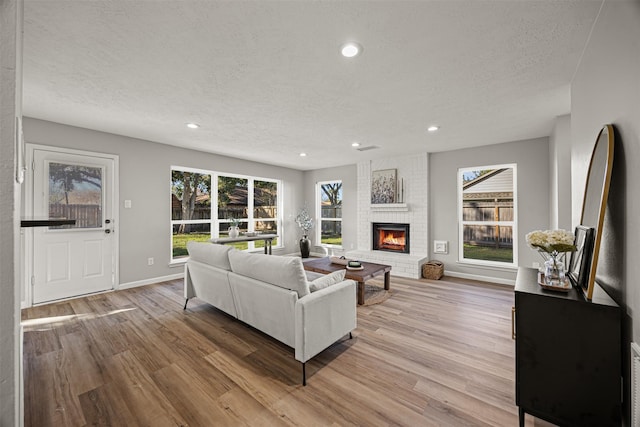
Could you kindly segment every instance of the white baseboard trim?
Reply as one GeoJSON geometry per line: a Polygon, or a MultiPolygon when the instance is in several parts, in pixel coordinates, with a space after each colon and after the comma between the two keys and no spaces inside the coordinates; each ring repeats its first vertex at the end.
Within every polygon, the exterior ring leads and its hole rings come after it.
{"type": "Polygon", "coordinates": [[[141,286],[163,282],[173,280],[180,279],[184,277],[184,273],[182,272],[180,273],[148,279],[126,283],[123,283],[118,286],[117,289],[120,290],[133,288],[141,286]]]}
{"type": "Polygon", "coordinates": [[[515,280],[500,278],[491,277],[472,274],[456,272],[448,271],[445,268],[444,274],[447,276],[455,277],[486,282],[488,282],[507,285],[511,286],[515,286],[515,280]]]}

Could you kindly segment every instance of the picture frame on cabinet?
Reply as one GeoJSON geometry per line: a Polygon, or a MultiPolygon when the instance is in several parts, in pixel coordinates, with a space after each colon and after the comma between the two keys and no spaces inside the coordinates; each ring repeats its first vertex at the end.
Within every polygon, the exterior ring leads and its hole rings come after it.
{"type": "Polygon", "coordinates": [[[588,284],[588,277],[590,264],[593,248],[594,228],[578,225],[575,229],[575,236],[574,243],[576,250],[571,255],[568,274],[570,280],[576,287],[586,291],[588,284]]]}

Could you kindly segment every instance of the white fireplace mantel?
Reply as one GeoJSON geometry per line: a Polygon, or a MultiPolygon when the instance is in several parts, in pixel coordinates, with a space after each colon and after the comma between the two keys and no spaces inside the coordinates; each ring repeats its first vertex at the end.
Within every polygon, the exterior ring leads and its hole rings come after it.
{"type": "Polygon", "coordinates": [[[405,212],[409,211],[409,205],[406,203],[391,203],[387,204],[370,204],[370,211],[381,212],[405,212]]]}

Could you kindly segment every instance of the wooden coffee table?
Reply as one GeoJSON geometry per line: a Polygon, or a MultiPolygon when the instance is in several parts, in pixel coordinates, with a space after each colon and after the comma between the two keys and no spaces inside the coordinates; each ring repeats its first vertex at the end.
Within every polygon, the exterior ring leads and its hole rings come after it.
{"type": "Polygon", "coordinates": [[[331,263],[329,256],[323,258],[305,260],[303,263],[305,270],[316,272],[324,274],[328,274],[340,270],[346,270],[346,279],[356,280],[357,284],[357,303],[360,305],[364,304],[364,288],[365,281],[380,275],[384,274],[384,290],[390,290],[390,273],[392,266],[366,262],[361,262],[361,266],[365,267],[361,270],[348,270],[345,265],[331,263]]]}

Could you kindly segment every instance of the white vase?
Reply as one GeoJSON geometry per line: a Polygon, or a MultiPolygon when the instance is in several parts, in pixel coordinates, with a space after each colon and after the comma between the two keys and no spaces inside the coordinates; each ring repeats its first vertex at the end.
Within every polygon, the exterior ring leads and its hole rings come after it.
{"type": "Polygon", "coordinates": [[[234,238],[238,237],[239,233],[239,229],[237,226],[233,226],[228,228],[228,234],[230,238],[234,238]]]}

